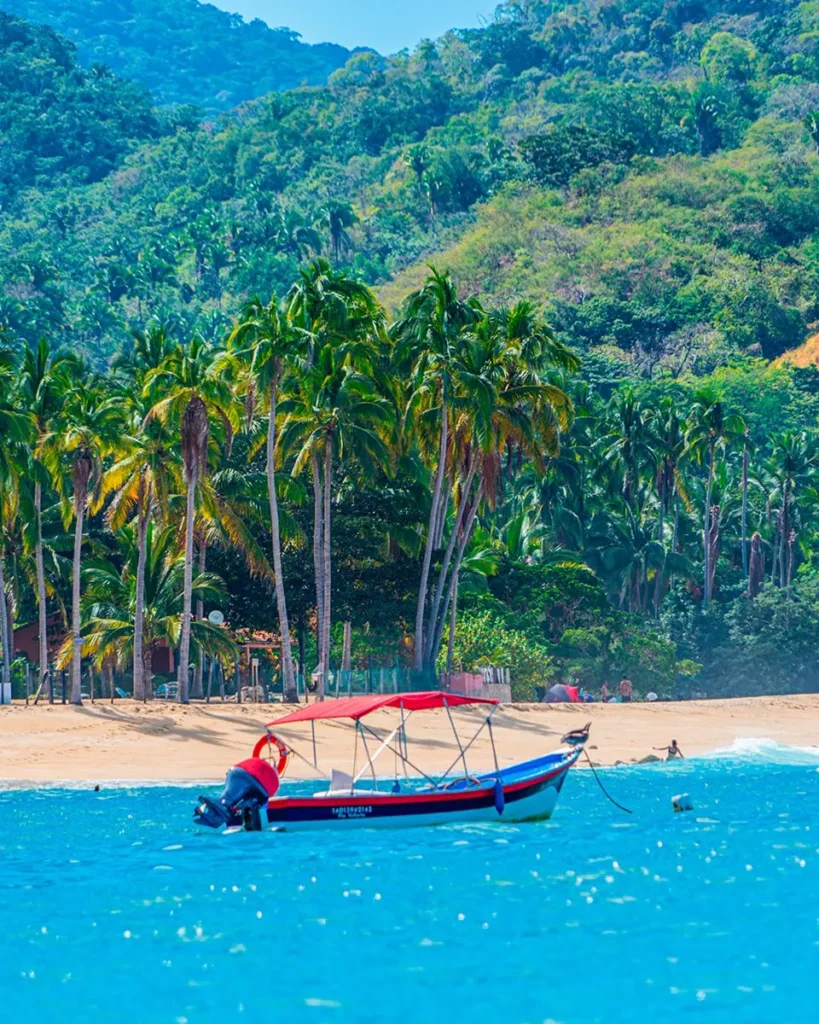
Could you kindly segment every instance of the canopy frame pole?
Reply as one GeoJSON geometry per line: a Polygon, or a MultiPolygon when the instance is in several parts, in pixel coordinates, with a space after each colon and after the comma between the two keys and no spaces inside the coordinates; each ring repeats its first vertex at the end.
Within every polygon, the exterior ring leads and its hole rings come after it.
{"type": "Polygon", "coordinates": [[[494,738],[493,728],[491,719],[493,715],[490,713],[486,720],[491,743],[497,781],[501,782],[501,775],[494,738]]]}
{"type": "MultiPolygon", "coordinates": [[[[398,746],[403,752],[401,759],[404,770],[403,774],[406,781],[407,775],[405,766],[406,762],[405,759],[408,752],[407,748],[406,729],[405,727],[406,723],[404,704],[402,699],[399,706],[400,708],[400,732],[398,738],[398,746]]],[[[396,771],[396,779],[397,777],[397,769],[396,771]]]]}
{"type": "MultiPolygon", "coordinates": [[[[491,723],[491,719],[495,712],[497,705],[483,722],[469,741],[464,748],[464,753],[469,750],[472,745],[487,725],[491,723]]],[[[460,753],[440,778],[437,784],[439,786],[449,774],[461,758],[460,753]]]]}
{"type": "MultiPolygon", "coordinates": [[[[374,787],[377,792],[378,786],[374,765],[374,760],[370,755],[369,748],[362,728],[361,735],[362,741],[367,758],[369,768],[370,768],[373,780],[374,787]]],[[[363,775],[368,770],[364,767],[359,775],[363,775]]],[[[354,786],[357,779],[354,775],[353,784],[354,786]]],[[[377,757],[380,750],[376,754],[377,757]]]]}
{"type": "Polygon", "coordinates": [[[315,720],[311,720],[312,747],[313,751],[313,761],[314,765],[318,770],[317,757],[316,733],[315,731],[315,720]]]}
{"type": "Polygon", "coordinates": [[[353,779],[351,787],[351,792],[353,792],[355,788],[356,771],[357,759],[358,743],[360,728],[360,724],[359,720],[356,720],[353,765],[352,773],[353,779]]]}
{"type": "Polygon", "coordinates": [[[460,737],[451,714],[450,707],[445,697],[443,703],[445,709],[457,743],[464,769],[464,777],[468,779],[469,778],[465,752],[460,737]]]}
{"type": "Polygon", "coordinates": [[[292,753],[310,767],[317,771],[319,775],[329,780],[331,777],[328,773],[312,762],[303,755],[288,742],[287,747],[288,753],[292,753]]]}
{"type": "MultiPolygon", "coordinates": [[[[433,788],[437,788],[437,782],[418,766],[405,757],[399,752],[399,756],[401,756],[405,763],[414,769],[421,776],[429,782],[433,788]]],[[[379,736],[366,726],[362,724],[361,729],[370,732],[375,738],[380,740],[379,736]]],[[[387,749],[394,750],[396,749],[390,745],[387,749]]]]}
{"type": "MultiPolygon", "coordinates": [[[[370,759],[369,764],[374,769],[374,761],[382,754],[385,749],[391,749],[397,757],[400,756],[397,750],[391,746],[391,742],[400,731],[401,725],[399,724],[381,743],[379,747],[370,759]]],[[[367,767],[364,767],[353,780],[357,782],[367,771],[367,767]]],[[[365,749],[368,749],[365,740],[365,749]]]]}

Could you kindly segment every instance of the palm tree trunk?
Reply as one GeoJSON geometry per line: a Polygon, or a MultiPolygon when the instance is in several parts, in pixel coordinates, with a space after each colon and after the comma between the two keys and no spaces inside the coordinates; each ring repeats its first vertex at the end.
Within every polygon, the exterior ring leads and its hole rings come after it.
{"type": "Polygon", "coordinates": [[[429,624],[424,667],[431,670],[434,666],[430,661],[435,640],[435,627],[438,620],[441,601],[453,552],[462,527],[464,514],[467,507],[478,462],[477,455],[472,454],[466,480],[462,490],[462,496],[455,521],[440,570],[429,618],[429,624]]]}
{"type": "Polygon", "coordinates": [[[705,502],[703,538],[704,552],[704,572],[703,605],[706,609],[709,603],[710,555],[710,517],[711,499],[714,465],[714,451],[712,446],[709,450],[709,469],[705,502]]]}
{"type": "Polygon", "coordinates": [[[351,621],[347,619],[344,623],[343,646],[341,665],[341,670],[347,672],[351,671],[351,621]]]}
{"type": "Polygon", "coordinates": [[[188,482],[187,495],[184,574],[183,612],[179,652],[178,681],[178,701],[183,704],[189,704],[189,681],[188,677],[191,630],[193,553],[194,518],[195,510],[195,495],[198,482],[198,471],[193,467],[188,482]]]}
{"type": "Polygon", "coordinates": [[[779,565],[779,561],[780,557],[779,552],[780,537],[779,526],[779,513],[777,516],[777,527],[774,534],[771,573],[770,581],[772,585],[776,585],[777,581],[777,569],[779,565]]]}
{"type": "Polygon", "coordinates": [[[144,599],[147,550],[147,514],[144,476],[140,476],[138,500],[137,534],[138,551],[135,604],[133,662],[133,699],[147,701],[147,691],[145,685],[144,656],[144,599]]]}
{"type": "Polygon", "coordinates": [[[39,683],[35,705],[43,691],[45,696],[49,698],[51,694],[51,677],[48,656],[48,616],[44,566],[42,534],[42,488],[40,482],[36,482],[34,495],[35,503],[36,527],[35,558],[38,602],[39,646],[39,683]]]}
{"type": "Polygon", "coordinates": [[[656,571],[654,602],[655,618],[659,618],[659,611],[661,600],[663,584],[664,564],[665,555],[664,534],[665,492],[665,476],[663,480],[661,487],[659,511],[658,538],[660,544],[662,548],[662,560],[656,571]]]}
{"type": "Polygon", "coordinates": [[[323,651],[321,680],[319,690],[319,699],[323,701],[326,691],[330,657],[331,595],[331,500],[332,478],[332,433],[328,431],[325,444],[324,493],[323,536],[323,584],[324,588],[323,605],[324,619],[323,632],[323,651]]]}
{"type": "Polygon", "coordinates": [[[82,644],[80,608],[81,588],[81,559],[85,512],[87,496],[86,490],[83,486],[75,495],[75,530],[72,575],[72,652],[70,698],[70,704],[81,705],[82,682],[81,675],[82,644]]]}
{"type": "Polygon", "coordinates": [[[416,671],[422,671],[424,666],[424,626],[427,592],[436,523],[437,511],[442,489],[445,470],[448,433],[448,417],[446,403],[442,400],[442,420],[438,462],[425,548],[416,612],[414,666],[416,671]]]}
{"type": "Polygon", "coordinates": [[[782,541],[780,549],[780,586],[787,587],[787,549],[789,542],[790,534],[789,511],[789,482],[786,478],[783,490],[782,523],[781,531],[782,541]]]}
{"type": "Polygon", "coordinates": [[[446,673],[448,677],[452,672],[454,648],[455,633],[457,621],[457,605],[459,580],[456,576],[452,601],[448,642],[446,666],[446,673]]]}
{"type": "Polygon", "coordinates": [[[293,666],[290,631],[283,577],[281,543],[278,506],[275,482],[275,456],[277,392],[277,378],[271,382],[269,401],[270,409],[267,442],[267,479],[269,499],[276,599],[281,640],[282,666],[285,703],[295,703],[299,700],[293,666]]]}
{"type": "Polygon", "coordinates": [[[324,602],[323,561],[322,555],[323,547],[323,491],[321,481],[319,458],[317,452],[313,451],[311,458],[313,479],[314,501],[314,520],[313,543],[314,570],[316,590],[316,644],[318,667],[321,668],[321,662],[323,647],[324,602]]]}
{"type": "Polygon", "coordinates": [[[749,557],[747,531],[748,482],[749,472],[749,432],[746,430],[743,457],[742,482],[742,503],[741,520],[742,542],[742,557],[743,575],[748,579],[749,571],[749,557]]]}
{"type": "Polygon", "coordinates": [[[149,645],[144,654],[143,664],[144,666],[144,685],[146,693],[152,693],[152,681],[153,677],[152,666],[153,650],[149,645]]]}
{"type": "Polygon", "coordinates": [[[0,550],[0,641],[3,649],[2,670],[1,680],[3,688],[3,701],[5,701],[6,686],[10,689],[11,677],[11,663],[13,659],[12,641],[10,636],[5,583],[5,575],[3,563],[4,557],[4,551],[0,550]]]}
{"type": "Polygon", "coordinates": [[[437,550],[441,547],[446,521],[446,513],[452,488],[452,478],[448,473],[445,477],[445,482],[442,488],[441,494],[436,515],[436,523],[434,533],[434,538],[433,551],[437,550]]]}
{"type": "MultiPolygon", "coordinates": [[[[194,673],[193,685],[191,695],[193,698],[200,699],[204,696],[203,685],[204,657],[203,653],[199,650],[194,673]]],[[[205,541],[201,540],[199,545],[198,558],[198,570],[200,577],[206,570],[206,559],[207,545],[205,541]]],[[[196,619],[200,621],[204,619],[204,604],[201,599],[197,599],[196,608],[196,619]]]]}
{"type": "Polygon", "coordinates": [[[430,664],[434,670],[440,650],[444,624],[448,616],[456,584],[459,578],[460,569],[464,553],[472,533],[483,491],[483,483],[482,479],[478,486],[474,501],[467,516],[458,548],[444,604],[435,627],[435,639],[430,664]]]}
{"type": "Polygon", "coordinates": [[[796,536],[795,532],[791,531],[788,538],[788,557],[786,583],[786,592],[787,600],[790,600],[791,594],[791,588],[794,553],[794,545],[796,540],[796,536]]]}

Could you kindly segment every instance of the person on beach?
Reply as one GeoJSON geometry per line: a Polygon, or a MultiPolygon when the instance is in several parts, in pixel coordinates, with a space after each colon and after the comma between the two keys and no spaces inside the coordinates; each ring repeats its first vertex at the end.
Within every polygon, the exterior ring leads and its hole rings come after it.
{"type": "Polygon", "coordinates": [[[631,702],[632,698],[632,681],[624,674],[619,684],[619,695],[622,702],[631,702]]]}
{"type": "Polygon", "coordinates": [[[610,694],[608,687],[607,682],[602,683],[601,694],[601,701],[605,703],[609,700],[610,694]]]}
{"type": "Polygon", "coordinates": [[[677,743],[676,739],[672,739],[670,745],[661,747],[655,747],[654,750],[665,750],[667,753],[667,760],[670,761],[676,759],[676,758],[685,759],[683,754],[677,743]]]}

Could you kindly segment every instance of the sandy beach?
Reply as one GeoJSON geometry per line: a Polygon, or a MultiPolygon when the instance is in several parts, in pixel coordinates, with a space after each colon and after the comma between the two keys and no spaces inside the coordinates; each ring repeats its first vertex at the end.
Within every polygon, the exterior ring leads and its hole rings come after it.
{"type": "MultiPolygon", "coordinates": [[[[136,704],[131,701],[99,702],[78,708],[56,705],[0,707],[0,780],[14,784],[74,783],[120,781],[220,781],[229,765],[248,756],[265,723],[285,712],[282,706],[220,704],[181,706],[169,703],[136,704]]],[[[819,694],[676,703],[609,705],[511,705],[500,708],[494,717],[496,745],[502,765],[539,755],[557,745],[562,734],[590,719],[592,726],[589,754],[597,764],[635,763],[675,737],[688,757],[728,748],[738,739],[766,738],[794,746],[819,746],[819,694]]],[[[443,771],[455,757],[451,728],[444,712],[432,711],[413,715],[408,728],[410,758],[423,771],[443,771]]],[[[325,768],[351,769],[354,733],[350,722],[332,721],[316,725],[318,763],[325,768]]],[[[309,760],[313,758],[309,723],[280,729],[279,734],[309,760]]],[[[481,770],[493,766],[486,729],[468,753],[470,769],[481,770]]],[[[472,707],[456,713],[464,734],[470,736],[482,713],[472,707]]],[[[293,756],[287,773],[290,778],[318,777],[306,761],[293,756]]],[[[383,736],[395,721],[392,712],[380,712],[367,720],[383,736]]],[[[392,774],[394,757],[388,750],[378,762],[381,775],[392,774]]]]}

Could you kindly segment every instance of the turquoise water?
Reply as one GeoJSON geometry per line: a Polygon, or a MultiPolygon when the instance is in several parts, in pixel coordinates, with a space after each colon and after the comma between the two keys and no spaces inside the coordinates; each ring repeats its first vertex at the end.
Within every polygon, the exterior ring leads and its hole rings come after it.
{"type": "Polygon", "coordinates": [[[189,1024],[249,1020],[356,1022],[392,1021],[607,1022],[659,1019],[722,1022],[817,1018],[819,956],[819,757],[769,748],[736,751],[728,758],[607,771],[602,776],[615,797],[635,811],[629,818],[605,802],[589,772],[574,771],[564,788],[555,818],[550,823],[394,831],[226,836],[194,830],[190,818],[197,790],[165,788],[0,793],[0,1013],[3,1019],[189,1024]],[[673,815],[669,798],[683,789],[696,805],[693,813],[673,815]]]}

